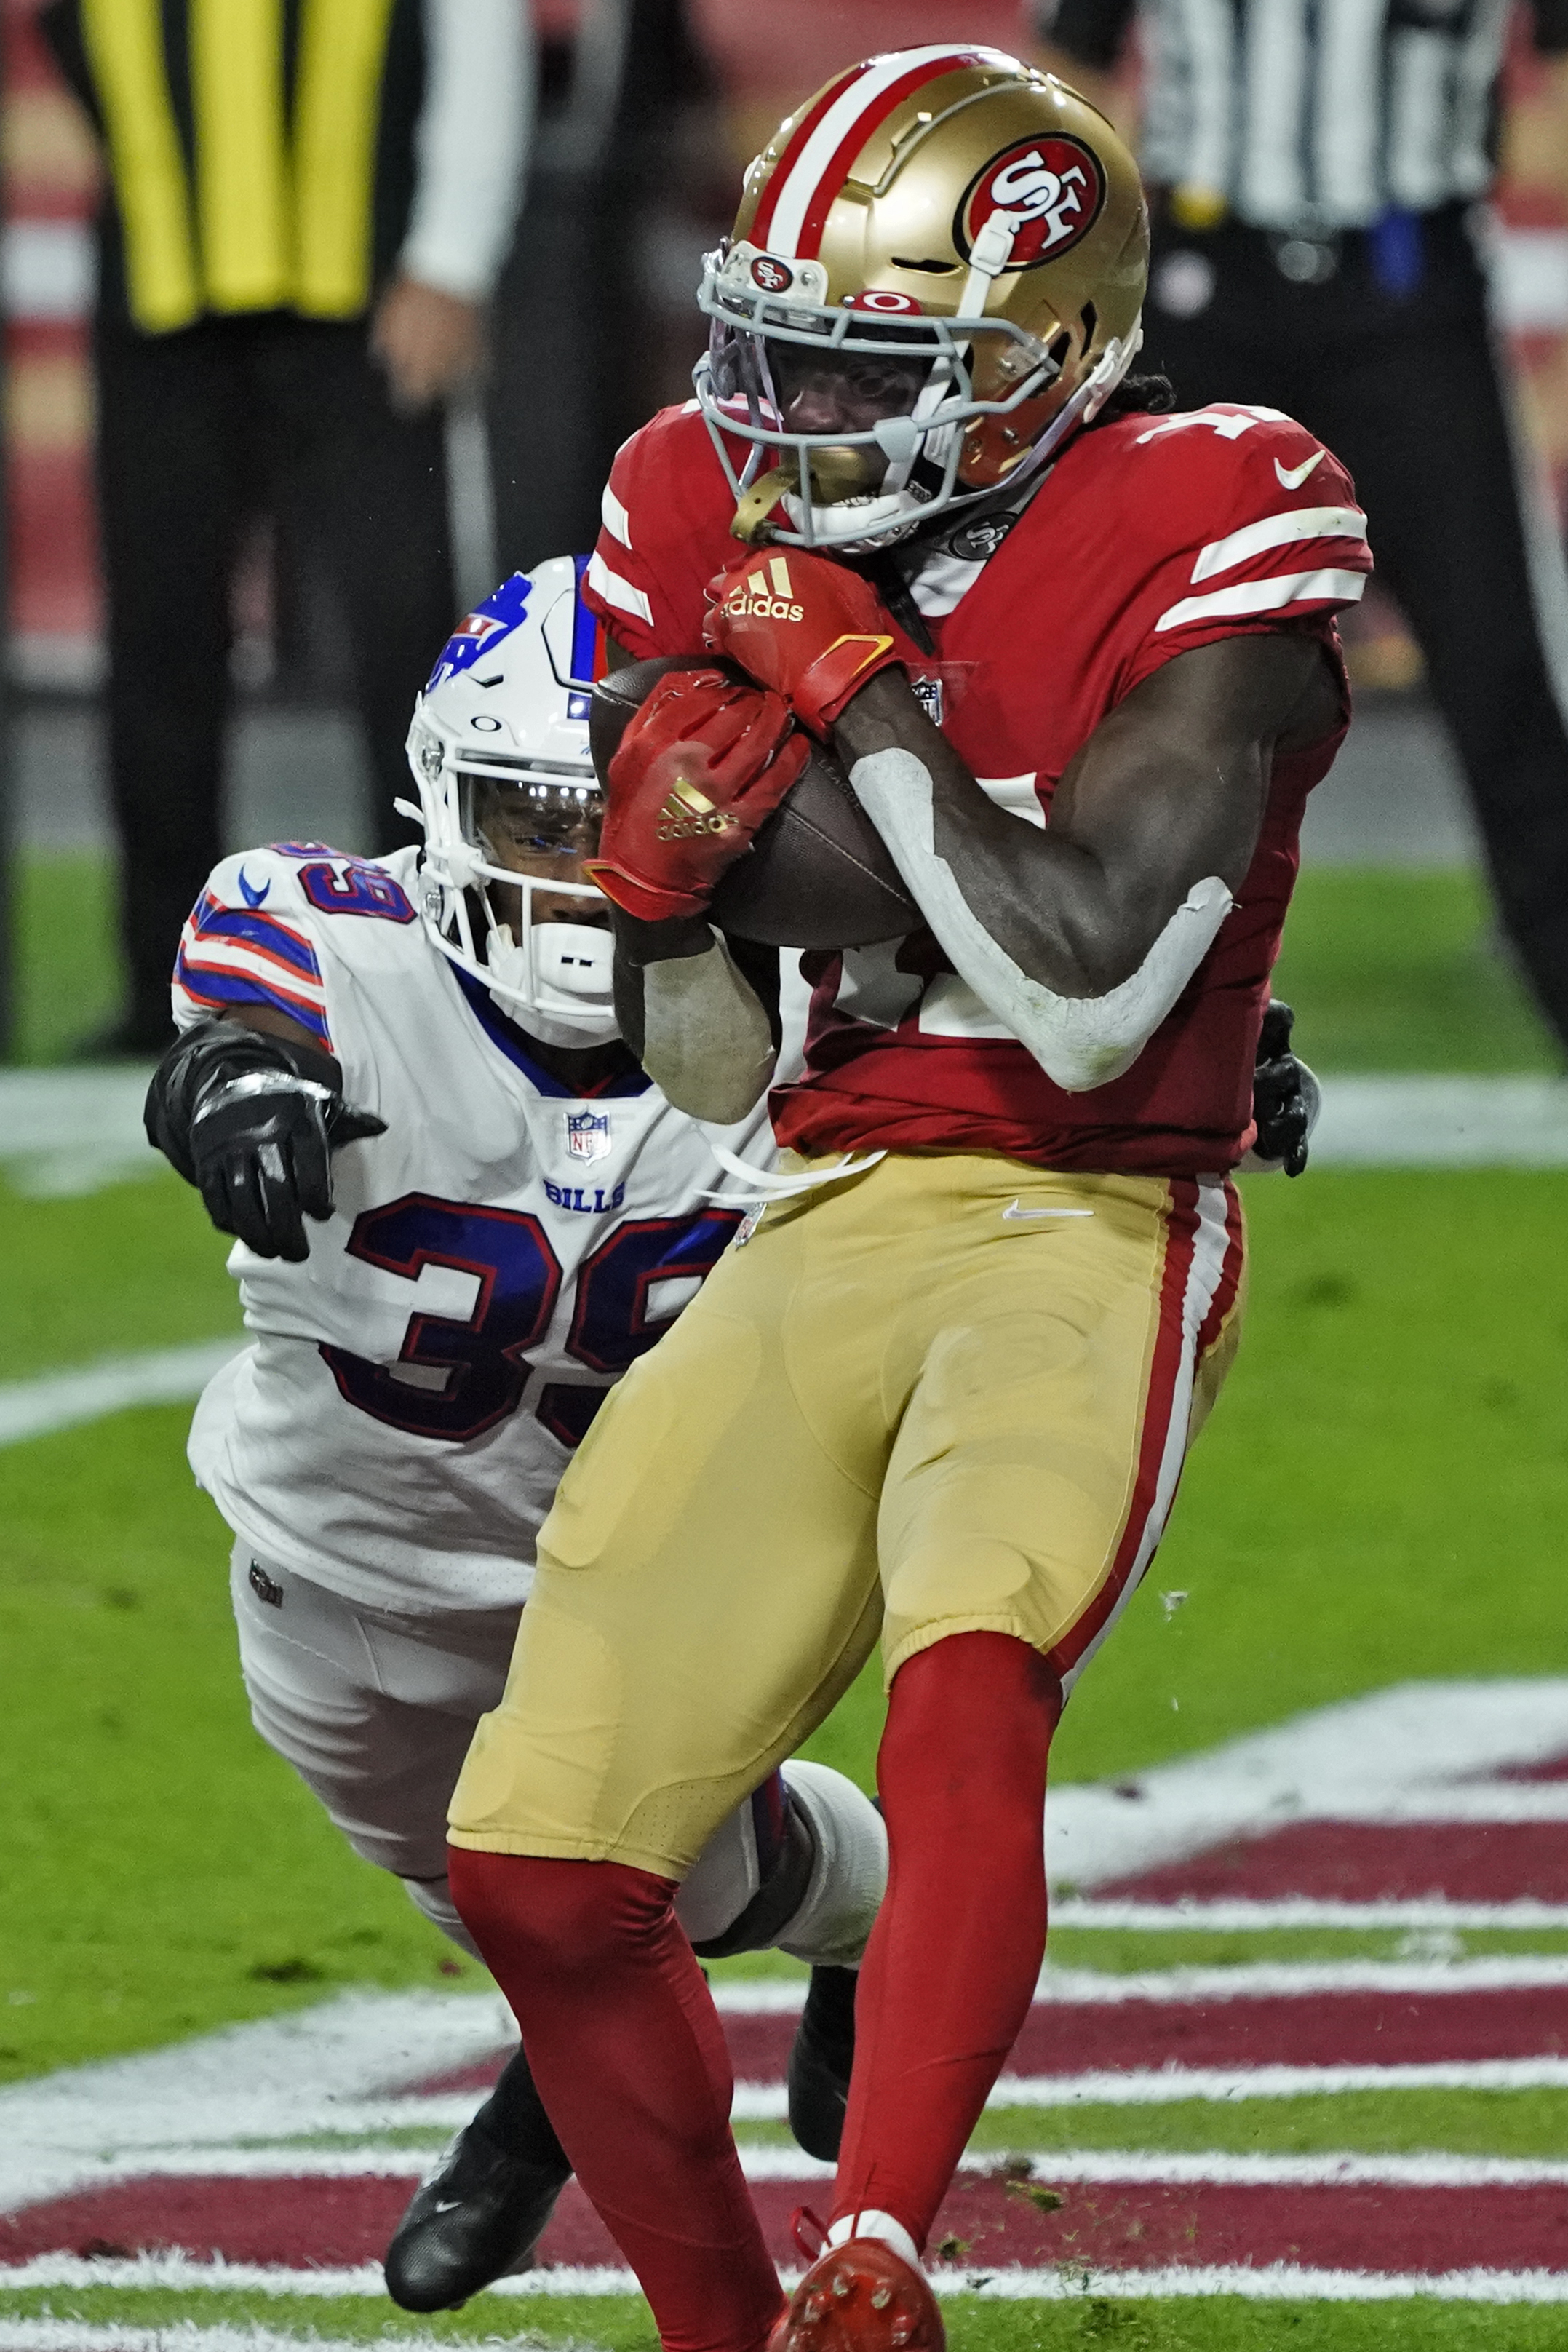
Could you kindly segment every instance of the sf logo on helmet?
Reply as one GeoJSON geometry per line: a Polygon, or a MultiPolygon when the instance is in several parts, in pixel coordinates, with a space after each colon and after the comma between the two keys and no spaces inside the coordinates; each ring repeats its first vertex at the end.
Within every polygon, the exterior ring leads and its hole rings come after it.
{"type": "Polygon", "coordinates": [[[1056,258],[1076,246],[1093,225],[1106,199],[1106,177],[1098,158],[1083,142],[1066,134],[1016,143],[993,158],[971,184],[958,209],[954,229],[955,246],[967,257],[977,235],[996,212],[1003,214],[1013,226],[1014,237],[1006,268],[1019,271],[1056,258]]]}

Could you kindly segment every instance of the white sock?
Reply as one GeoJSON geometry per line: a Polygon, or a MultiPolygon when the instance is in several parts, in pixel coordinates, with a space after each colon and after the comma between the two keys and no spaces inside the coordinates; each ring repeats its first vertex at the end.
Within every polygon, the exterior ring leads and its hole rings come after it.
{"type": "Polygon", "coordinates": [[[826,2248],[832,2249],[856,2239],[876,2239],[887,2244],[912,2268],[920,2273],[922,2269],[918,2250],[910,2233],[894,2217],[875,2209],[867,2209],[836,2221],[828,2231],[826,2248]]]}
{"type": "Polygon", "coordinates": [[[805,1896],[777,1938],[779,1948],[810,1965],[858,1967],[887,1882],[887,1840],[883,1821],[868,1797],[842,1774],[822,1765],[793,1759],[780,1769],[788,1789],[810,1822],[817,1847],[817,1859],[805,1896]]]}

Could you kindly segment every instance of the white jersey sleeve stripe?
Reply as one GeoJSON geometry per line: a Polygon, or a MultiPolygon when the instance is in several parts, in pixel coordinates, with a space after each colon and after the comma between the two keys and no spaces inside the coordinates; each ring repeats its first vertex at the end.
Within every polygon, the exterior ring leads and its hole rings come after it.
{"type": "Polygon", "coordinates": [[[1311,507],[1270,515],[1200,549],[1191,574],[1194,583],[1220,573],[1260,551],[1299,541],[1317,539],[1344,539],[1365,542],[1366,517],[1360,509],[1342,507],[1311,507]]]}
{"type": "Polygon", "coordinates": [[[597,551],[591,557],[587,576],[588,583],[614,609],[627,612],[651,626],[653,623],[651,604],[646,594],[607,566],[597,551]]]}
{"type": "Polygon", "coordinates": [[[632,545],[628,510],[607,482],[601,495],[601,518],[604,528],[622,545],[630,551],[632,545]]]}
{"type": "Polygon", "coordinates": [[[1184,599],[1165,612],[1155,625],[1157,635],[1193,622],[1215,618],[1260,614],[1303,603],[1349,604],[1358,602],[1365,590],[1366,575],[1362,572],[1325,569],[1239,583],[1209,594],[1184,599]]]}

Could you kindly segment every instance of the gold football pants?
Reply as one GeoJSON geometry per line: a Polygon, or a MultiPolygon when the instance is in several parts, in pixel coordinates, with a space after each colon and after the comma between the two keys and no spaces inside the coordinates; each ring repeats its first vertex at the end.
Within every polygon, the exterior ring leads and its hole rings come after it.
{"type": "Polygon", "coordinates": [[[672,1330],[613,1391],[564,1480],[538,1542],[538,1570],[500,1706],[480,1721],[450,1810],[454,1843],[498,1853],[619,1861],[680,1880],[727,1813],[827,1717],[883,1633],[886,1673],[946,1635],[988,1629],[1030,1643],[1071,1685],[1145,1570],[1168,1516],[1186,1450],[1235,1352],[1242,1269],[1240,1203],[1228,1182],[1046,1173],[994,1155],[886,1158],[864,1175],[768,1208],[750,1240],[730,1250],[672,1330]]]}

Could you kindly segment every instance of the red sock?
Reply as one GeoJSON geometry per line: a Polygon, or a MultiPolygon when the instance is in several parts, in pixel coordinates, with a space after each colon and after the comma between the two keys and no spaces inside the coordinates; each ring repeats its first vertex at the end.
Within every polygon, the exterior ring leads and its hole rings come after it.
{"type": "Polygon", "coordinates": [[[1060,1683],[1042,1657],[1019,1640],[982,1631],[946,1638],[910,1658],[894,1677],[877,1772],[891,1847],[888,1889],[865,1956],[857,1999],[857,2048],[833,2208],[834,2220],[871,2208],[892,2214],[924,2248],[940,2201],[1032,2000],[1047,1934],[1042,1814],[1049,1746],[1062,1703],[1060,1683]]]}
{"type": "Polygon", "coordinates": [[[668,2352],[756,2352],[779,2315],[783,2296],[753,2209],[728,2126],[734,2078],[716,2015],[692,1951],[673,1916],[674,1885],[630,1865],[502,1855],[449,1847],[453,1898],[519,2021],[528,2063],[549,2114],[584,2189],[642,2283],[668,2352]]]}

